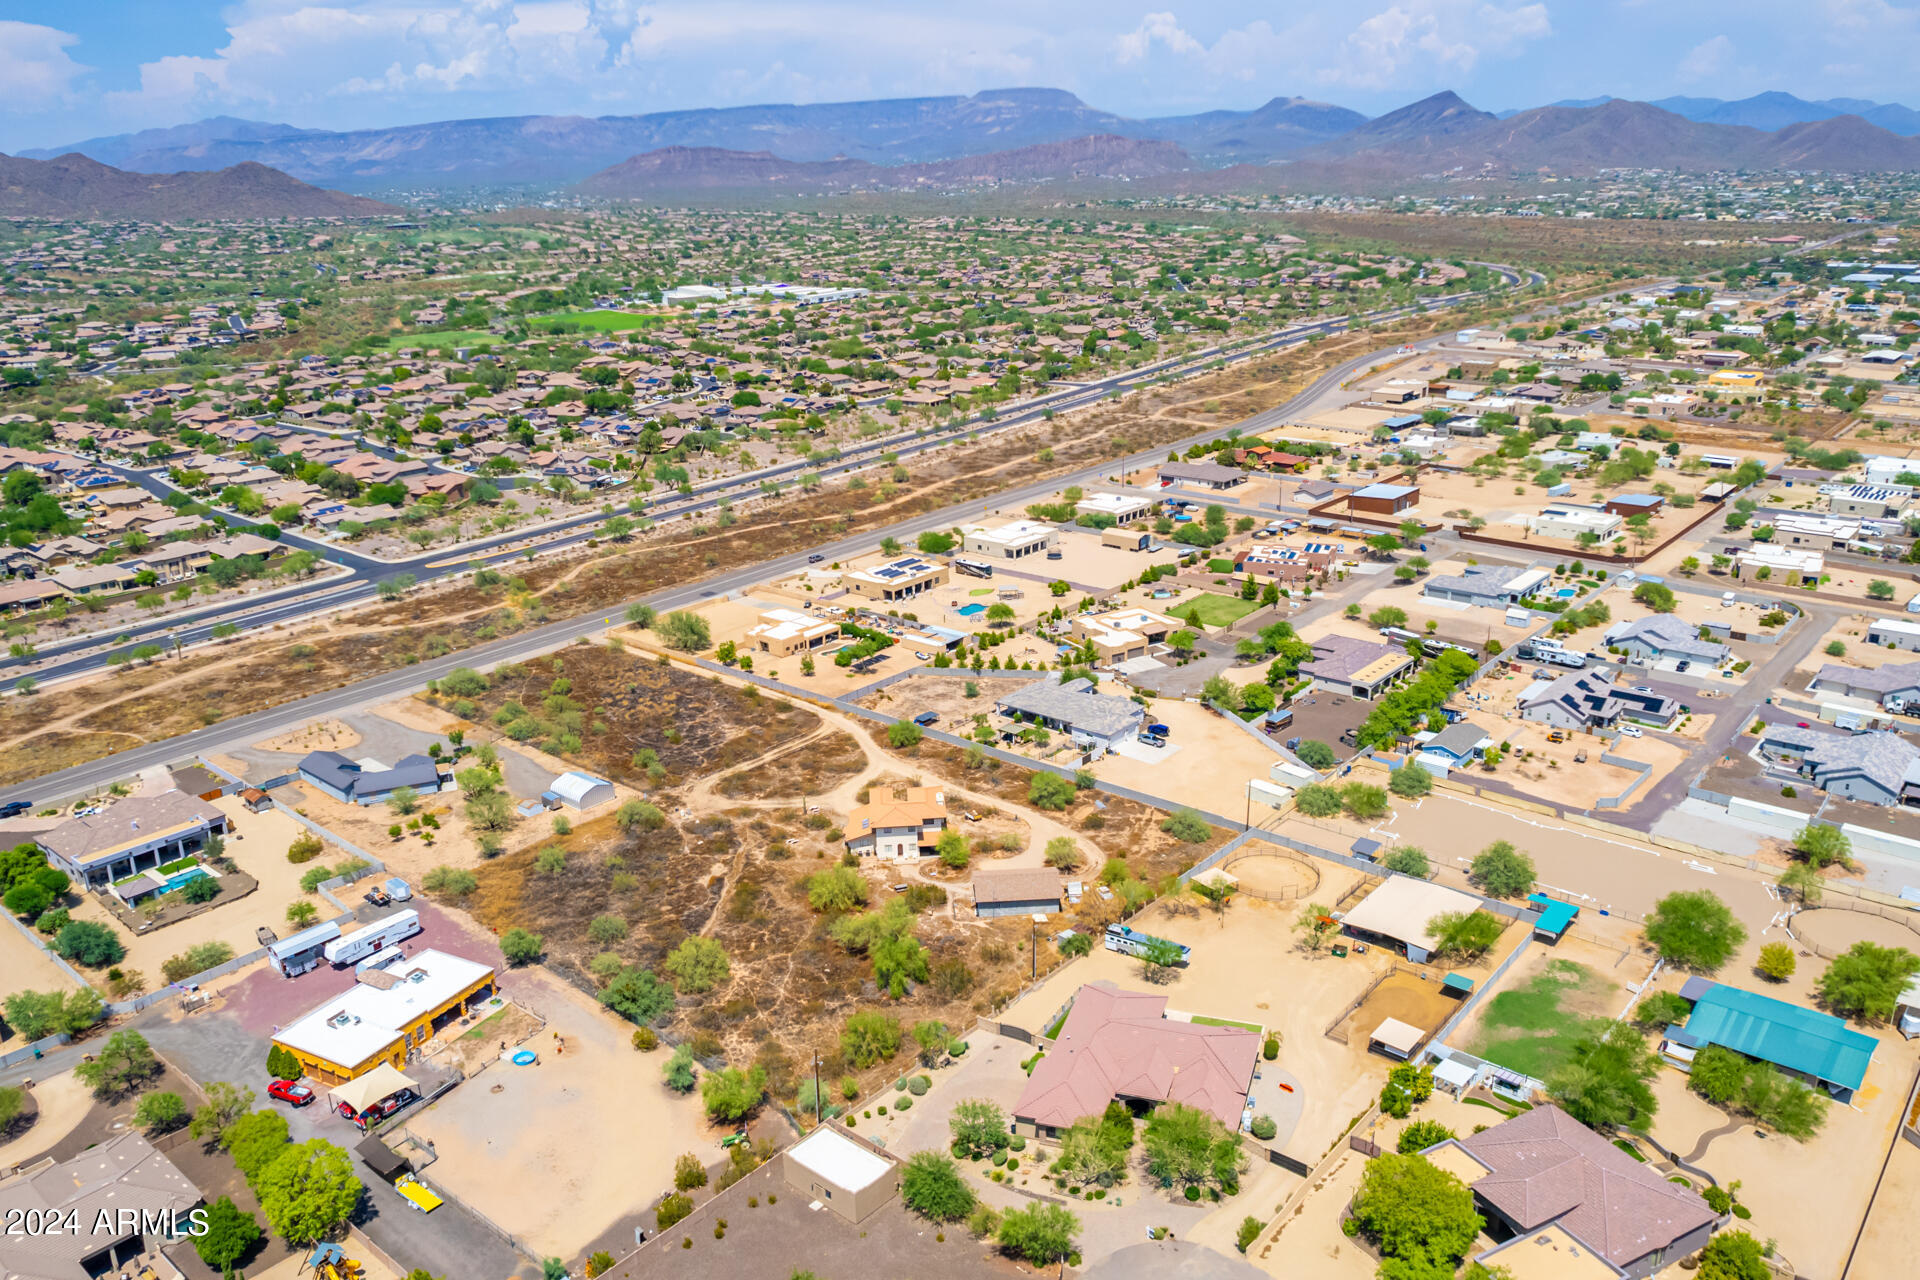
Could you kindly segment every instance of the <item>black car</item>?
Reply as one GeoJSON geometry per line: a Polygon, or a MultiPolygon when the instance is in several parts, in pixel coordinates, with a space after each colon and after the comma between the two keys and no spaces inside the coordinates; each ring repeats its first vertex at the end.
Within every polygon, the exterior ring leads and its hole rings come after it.
{"type": "Polygon", "coordinates": [[[0,818],[11,818],[29,812],[33,806],[31,801],[19,800],[0,805],[0,818]]]}
{"type": "Polygon", "coordinates": [[[814,564],[822,562],[825,558],[823,554],[815,553],[808,556],[808,564],[814,564]]]}

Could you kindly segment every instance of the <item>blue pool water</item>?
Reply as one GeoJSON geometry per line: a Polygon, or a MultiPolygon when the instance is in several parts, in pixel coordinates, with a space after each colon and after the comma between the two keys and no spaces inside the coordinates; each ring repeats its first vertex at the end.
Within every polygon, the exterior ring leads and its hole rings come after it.
{"type": "Polygon", "coordinates": [[[190,880],[207,877],[209,873],[202,867],[194,866],[169,875],[166,879],[166,887],[160,890],[162,894],[171,892],[178,889],[190,880]]]}
{"type": "Polygon", "coordinates": [[[978,603],[970,603],[959,608],[958,612],[963,616],[971,617],[977,615],[986,611],[986,606],[978,603]]]}
{"type": "Polygon", "coordinates": [[[1575,588],[1561,588],[1556,591],[1556,597],[1564,599],[1569,599],[1573,598],[1578,594],[1575,588]]]}

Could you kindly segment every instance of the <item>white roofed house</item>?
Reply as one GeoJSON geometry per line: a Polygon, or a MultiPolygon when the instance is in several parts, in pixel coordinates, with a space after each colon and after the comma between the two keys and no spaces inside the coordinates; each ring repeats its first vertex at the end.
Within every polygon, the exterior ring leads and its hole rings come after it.
{"type": "Polygon", "coordinates": [[[1780,576],[1787,585],[1796,585],[1807,577],[1816,579],[1824,572],[1824,557],[1820,551],[1781,546],[1773,543],[1755,543],[1734,555],[1734,577],[1743,579],[1765,580],[1780,576]]]}
{"type": "Polygon", "coordinates": [[[1096,693],[1090,680],[1080,678],[1061,684],[1049,679],[1034,682],[1001,697],[994,706],[1001,714],[1068,734],[1078,743],[1108,749],[1137,735],[1146,715],[1143,707],[1129,699],[1096,693]]]}
{"type": "Polygon", "coordinates": [[[1443,575],[1428,579],[1423,588],[1423,594],[1431,598],[1486,607],[1503,608],[1532,597],[1551,577],[1547,570],[1496,565],[1467,567],[1460,575],[1443,575]]]}
{"type": "Polygon", "coordinates": [[[1144,497],[1103,493],[1087,494],[1075,504],[1076,513],[1081,516],[1109,516],[1116,524],[1125,525],[1146,517],[1152,509],[1152,502],[1144,497]]]}
{"type": "Polygon", "coordinates": [[[841,633],[838,624],[798,610],[776,608],[762,612],[759,621],[745,632],[748,647],[775,657],[784,657],[817,649],[824,646],[841,633]]]}
{"type": "Polygon", "coordinates": [[[1017,559],[1044,553],[1057,544],[1059,532],[1050,525],[1030,520],[1019,520],[997,527],[970,526],[964,530],[964,548],[967,554],[993,559],[1017,559]]]}

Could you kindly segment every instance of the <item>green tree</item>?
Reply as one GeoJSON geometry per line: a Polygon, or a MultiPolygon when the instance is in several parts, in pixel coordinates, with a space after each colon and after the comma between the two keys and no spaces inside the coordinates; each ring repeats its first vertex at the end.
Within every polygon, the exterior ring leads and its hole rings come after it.
{"type": "Polygon", "coordinates": [[[329,1235],[348,1220],[365,1189],[354,1175],[352,1162],[346,1151],[322,1139],[313,1139],[284,1149],[260,1174],[258,1187],[263,1212],[276,1234],[297,1245],[308,1245],[329,1235]]]}
{"type": "Polygon", "coordinates": [[[748,1068],[728,1067],[716,1072],[709,1072],[701,1084],[703,1104],[710,1118],[728,1123],[738,1122],[758,1108],[762,1100],[766,1083],[766,1070],[757,1064],[748,1068]]]}
{"type": "Polygon", "coordinates": [[[1383,866],[1395,872],[1420,878],[1427,878],[1431,872],[1431,861],[1421,848],[1410,845],[1400,845],[1389,851],[1381,861],[1383,866]]]}
{"type": "Polygon", "coordinates": [[[1536,872],[1532,859],[1517,851],[1511,843],[1501,840],[1489,845],[1472,862],[1468,878],[1490,896],[1504,898],[1519,897],[1528,892],[1535,882],[1536,872]]]}
{"type": "Polygon", "coordinates": [[[1386,793],[1382,788],[1362,783],[1354,782],[1340,789],[1341,804],[1348,816],[1358,821],[1372,821],[1385,817],[1389,810],[1386,793]]]}
{"type": "Polygon", "coordinates": [[[208,1266],[219,1270],[224,1277],[232,1277],[237,1265],[254,1247],[262,1237],[263,1233],[254,1215],[239,1209],[228,1196],[222,1196],[206,1209],[205,1231],[193,1239],[195,1251],[208,1266]]]}
{"type": "Polygon", "coordinates": [[[622,969],[598,995],[602,1003],[633,1022],[645,1025],[657,1023],[671,1013],[676,1003],[673,988],[649,969],[639,966],[629,966],[622,969]]]}
{"type": "Polygon", "coordinates": [[[948,1122],[953,1145],[960,1154],[968,1156],[986,1155],[1009,1145],[1011,1139],[1005,1114],[997,1104],[985,1099],[967,1099],[955,1104],[948,1122]]]}
{"type": "Polygon", "coordinates": [[[1046,866],[1062,871],[1071,872],[1080,866],[1083,859],[1076,841],[1070,836],[1058,836],[1049,840],[1045,849],[1044,860],[1046,866]]]}
{"type": "Polygon", "coordinates": [[[1089,1115],[1076,1122],[1061,1137],[1060,1151],[1052,1166],[1054,1174],[1081,1186],[1111,1186],[1124,1177],[1133,1137],[1132,1119],[1129,1113],[1123,1127],[1099,1115],[1089,1115]]]}
{"type": "Polygon", "coordinates": [[[915,1024],[911,1033],[918,1050],[918,1059],[922,1066],[935,1066],[947,1049],[950,1040],[948,1029],[944,1023],[936,1020],[925,1020],[915,1024]]]}
{"type": "Polygon", "coordinates": [[[1417,799],[1425,796],[1432,790],[1433,775],[1421,765],[1410,762],[1390,773],[1388,786],[1394,795],[1409,799],[1417,799]]]}
{"type": "Polygon", "coordinates": [[[1384,1154],[1367,1164],[1352,1205],[1352,1218],[1360,1233],[1373,1242],[1385,1258],[1403,1265],[1405,1270],[1390,1271],[1383,1265],[1382,1274],[1415,1278],[1450,1276],[1485,1224],[1474,1208],[1472,1194],[1460,1179],[1418,1155],[1384,1154]]]}
{"type": "Polygon", "coordinates": [[[509,964],[515,967],[537,962],[544,952],[544,938],[523,928],[516,927],[508,930],[500,939],[500,947],[503,955],[509,964]]]}
{"type": "Polygon", "coordinates": [[[1546,1082],[1549,1096],[1573,1117],[1590,1127],[1645,1127],[1658,1107],[1649,1083],[1660,1071],[1661,1057],[1648,1049],[1644,1036],[1626,1023],[1612,1023],[1584,1034],[1572,1045],[1568,1062],[1550,1074],[1546,1082]]]}
{"type": "Polygon", "coordinates": [[[266,1064],[269,1075],[281,1080],[291,1081],[300,1079],[304,1072],[302,1065],[291,1051],[276,1043],[269,1046],[266,1064]]]}
{"type": "Polygon", "coordinates": [[[1427,924],[1427,935],[1435,941],[1434,953],[1438,956],[1472,960],[1482,955],[1497,942],[1504,928],[1499,919],[1483,909],[1469,912],[1447,912],[1434,917],[1427,924]]]}
{"type": "Polygon", "coordinates": [[[901,1187],[902,1200],[909,1208],[936,1222],[962,1221],[973,1210],[975,1199],[952,1159],[941,1152],[924,1150],[911,1155],[903,1171],[901,1187]]]}
{"type": "Polygon", "coordinates": [[[715,939],[691,934],[669,953],[662,963],[662,967],[683,993],[703,993],[728,980],[730,972],[729,959],[723,945],[715,939]]]}
{"type": "Polygon", "coordinates": [[[1756,967],[1762,975],[1772,981],[1781,982],[1792,976],[1797,967],[1797,959],[1791,946],[1782,942],[1769,942],[1761,947],[1756,967]]]}
{"type": "Polygon", "coordinates": [[[1837,826],[1810,823],[1801,829],[1794,838],[1794,847],[1813,868],[1821,868],[1834,863],[1851,867],[1851,841],[1847,834],[1837,826]]]}
{"type": "Polygon", "coordinates": [[[117,1097],[130,1092],[162,1071],[162,1066],[145,1037],[137,1031],[123,1030],[114,1033],[89,1061],[84,1061],[74,1067],[74,1076],[102,1097],[117,1097]]]}
{"type": "Polygon", "coordinates": [[[935,849],[936,854],[943,865],[952,869],[958,870],[966,868],[970,861],[970,853],[966,839],[957,830],[949,829],[942,832],[936,842],[935,849]]]}
{"type": "Polygon", "coordinates": [[[1046,771],[1036,771],[1030,779],[1027,802],[1037,808],[1052,811],[1064,810],[1072,803],[1076,795],[1076,789],[1071,780],[1046,771]]]}
{"type": "Polygon", "coordinates": [[[187,1120],[187,1107],[179,1094],[168,1091],[156,1091],[143,1096],[136,1107],[133,1122],[151,1135],[165,1133],[177,1128],[187,1120]]]}
{"type": "Polygon", "coordinates": [[[663,1075],[667,1086],[679,1093],[688,1093],[694,1088],[696,1081],[693,1052],[690,1045],[684,1043],[677,1046],[674,1052],[663,1065],[663,1075]]]}
{"type": "Polygon", "coordinates": [[[1211,828],[1196,810],[1189,808],[1182,808],[1174,811],[1160,824],[1161,830],[1187,843],[1203,843],[1212,837],[1211,828]]]}
{"type": "Polygon", "coordinates": [[[1301,762],[1318,771],[1324,771],[1333,767],[1337,761],[1337,756],[1333,748],[1323,741],[1312,739],[1306,739],[1301,742],[1294,752],[1301,762]]]}
{"type": "Polygon", "coordinates": [[[1063,1206],[1038,1202],[1028,1208],[1008,1210],[1001,1218],[995,1238],[1002,1249],[1027,1261],[1037,1267],[1054,1265],[1073,1254],[1080,1224],[1077,1216],[1063,1206]]]}
{"type": "Polygon", "coordinates": [[[896,750],[905,750],[917,746],[922,740],[924,735],[920,727],[910,721],[896,721],[887,728],[887,739],[889,747],[896,750]]]}
{"type": "Polygon", "coordinates": [[[62,927],[53,939],[53,949],[63,957],[75,963],[90,967],[100,967],[119,963],[126,956],[125,948],[113,930],[108,926],[94,921],[75,920],[62,927]]]}
{"type": "Polygon", "coordinates": [[[697,652],[710,647],[711,641],[710,627],[706,619],[697,614],[683,610],[676,610],[669,613],[658,622],[658,628],[664,642],[671,648],[685,652],[697,652]]]}
{"type": "Polygon", "coordinates": [[[1632,599],[1655,613],[1672,613],[1676,606],[1676,598],[1671,588],[1657,582],[1641,582],[1632,593],[1632,599]]]}
{"type": "Polygon", "coordinates": [[[856,1070],[862,1070],[880,1061],[891,1059],[897,1052],[901,1038],[901,1026],[898,1020],[878,1010],[861,1010],[851,1014],[844,1026],[841,1037],[842,1054],[856,1070]]]}
{"type": "Polygon", "coordinates": [[[1768,1264],[1766,1249],[1746,1231],[1732,1230],[1715,1234],[1700,1254],[1698,1269],[1694,1272],[1696,1280],[1770,1280],[1773,1274],[1768,1264]]]}
{"type": "Polygon", "coordinates": [[[1438,1121],[1422,1119],[1411,1122],[1402,1130],[1397,1141],[1397,1151],[1403,1155],[1413,1154],[1456,1137],[1454,1131],[1438,1121]]]}
{"type": "Polygon", "coordinates": [[[693,1206],[689,1197],[679,1193],[669,1193],[663,1197],[655,1209],[656,1227],[658,1231],[664,1232],[691,1214],[693,1206]]]}
{"type": "Polygon", "coordinates": [[[1643,935],[1669,963],[1705,972],[1720,968],[1745,941],[1748,933],[1722,901],[1706,889],[1673,892],[1658,900],[1643,926],[1643,935]]]}
{"type": "Polygon", "coordinates": [[[256,1096],[252,1089],[221,1081],[213,1081],[205,1085],[202,1090],[205,1100],[195,1112],[190,1125],[191,1136],[209,1144],[222,1144],[228,1129],[251,1109],[256,1096]]]}
{"type": "Polygon", "coordinates": [[[1332,917],[1330,909],[1320,904],[1310,904],[1302,909],[1291,927],[1299,937],[1302,946],[1311,953],[1319,951],[1340,930],[1339,922],[1332,917]]]}
{"type": "Polygon", "coordinates": [[[1916,973],[1920,973],[1920,957],[1903,948],[1886,946],[1862,940],[1834,959],[1816,982],[1816,991],[1821,1001],[1835,1013],[1867,1022],[1883,1022],[1891,1018],[1898,999],[1916,973]]]}
{"type": "Polygon", "coordinates": [[[1686,1021],[1691,1012],[1692,1004],[1674,992],[1659,991],[1649,994],[1634,1007],[1633,1018],[1635,1025],[1643,1027],[1668,1026],[1686,1021]]]}
{"type": "Polygon", "coordinates": [[[1149,982],[1162,983],[1171,981],[1175,971],[1182,961],[1183,953],[1178,944],[1165,939],[1150,937],[1145,942],[1140,957],[1143,977],[1149,982]]]}
{"type": "Polygon", "coordinates": [[[615,813],[615,823],[624,832],[630,835],[640,831],[653,831],[662,828],[666,822],[665,816],[657,806],[637,798],[624,801],[615,813]]]}
{"type": "Polygon", "coordinates": [[[1215,1185],[1226,1191],[1237,1187],[1241,1171],[1249,1164],[1238,1133],[1230,1132],[1207,1111],[1178,1102],[1168,1102],[1156,1107],[1146,1122],[1142,1143],[1148,1174],[1163,1186],[1215,1185]]]}
{"type": "Polygon", "coordinates": [[[1299,789],[1295,796],[1296,808],[1304,815],[1315,818],[1328,818],[1340,812],[1342,804],[1340,792],[1336,788],[1321,784],[1310,784],[1299,789]]]}
{"type": "Polygon", "coordinates": [[[856,868],[837,865],[807,877],[806,884],[809,903],[815,910],[828,913],[849,911],[866,904],[870,893],[870,885],[856,868]]]}

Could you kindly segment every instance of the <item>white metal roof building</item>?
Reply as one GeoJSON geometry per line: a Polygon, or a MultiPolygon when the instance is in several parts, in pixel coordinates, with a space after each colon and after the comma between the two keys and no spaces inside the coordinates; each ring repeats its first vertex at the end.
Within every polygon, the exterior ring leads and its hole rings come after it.
{"type": "Polygon", "coordinates": [[[786,1151],[783,1172],[788,1184],[856,1224],[892,1199],[899,1190],[899,1166],[889,1155],[831,1124],[821,1126],[786,1151]]]}
{"type": "Polygon", "coordinates": [[[1481,908],[1480,900],[1472,895],[1408,876],[1393,875],[1341,918],[1344,929],[1402,943],[1411,961],[1426,962],[1432,943],[1427,927],[1436,916],[1453,912],[1471,912],[1481,908]]]}
{"type": "Polygon", "coordinates": [[[615,790],[610,782],[578,771],[571,771],[558,775],[550,785],[547,793],[569,807],[582,811],[616,799],[615,790]]]}

